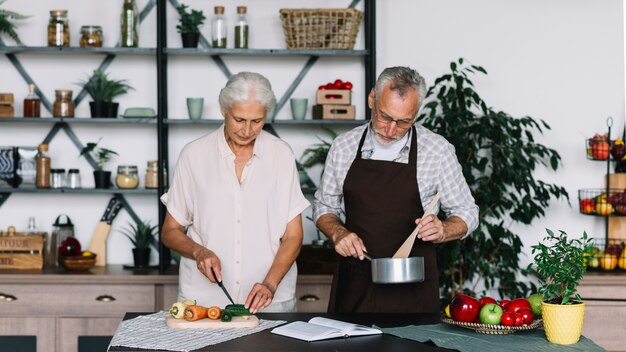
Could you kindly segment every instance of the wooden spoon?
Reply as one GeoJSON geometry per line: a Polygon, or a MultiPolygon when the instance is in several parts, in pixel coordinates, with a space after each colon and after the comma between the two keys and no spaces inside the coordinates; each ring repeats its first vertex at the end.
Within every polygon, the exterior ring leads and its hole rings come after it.
{"type": "MultiPolygon", "coordinates": [[[[392,257],[393,258],[407,258],[409,255],[414,243],[416,237],[421,227],[421,222],[417,225],[415,229],[408,237],[405,241],[392,257]]],[[[428,206],[421,219],[422,221],[427,216],[432,213],[433,209],[440,197],[440,193],[438,191],[430,202],[428,206]]]]}

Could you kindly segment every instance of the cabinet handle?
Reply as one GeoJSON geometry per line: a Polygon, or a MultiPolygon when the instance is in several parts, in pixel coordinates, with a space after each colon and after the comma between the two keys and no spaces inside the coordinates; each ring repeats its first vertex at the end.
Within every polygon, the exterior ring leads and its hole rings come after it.
{"type": "Polygon", "coordinates": [[[319,301],[319,297],[315,296],[317,295],[310,294],[306,294],[300,297],[301,302],[302,301],[308,302],[312,302],[319,301]]]}
{"type": "Polygon", "coordinates": [[[17,300],[17,297],[14,296],[9,294],[0,293],[0,299],[2,299],[9,302],[17,300]]]}
{"type": "Polygon", "coordinates": [[[111,302],[116,300],[113,296],[109,295],[101,295],[96,298],[96,301],[105,302],[111,302]]]}

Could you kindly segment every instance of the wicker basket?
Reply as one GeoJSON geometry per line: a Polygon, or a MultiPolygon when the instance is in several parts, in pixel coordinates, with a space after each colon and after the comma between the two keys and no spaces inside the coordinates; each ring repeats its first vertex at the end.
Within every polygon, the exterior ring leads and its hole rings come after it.
{"type": "Polygon", "coordinates": [[[280,16],[284,32],[286,45],[288,49],[341,50],[350,50],[354,48],[356,37],[358,33],[363,13],[355,9],[350,8],[346,9],[280,9],[280,16]]]}

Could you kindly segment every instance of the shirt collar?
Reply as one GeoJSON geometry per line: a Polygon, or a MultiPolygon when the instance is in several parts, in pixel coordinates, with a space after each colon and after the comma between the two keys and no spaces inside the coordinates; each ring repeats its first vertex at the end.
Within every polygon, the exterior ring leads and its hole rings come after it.
{"type": "MultiPolygon", "coordinates": [[[[366,158],[370,158],[374,151],[374,143],[373,138],[375,138],[375,133],[373,127],[371,120],[367,127],[368,131],[367,136],[363,144],[362,150],[362,155],[366,158]]],[[[399,157],[400,158],[408,154],[410,150],[410,143],[412,136],[412,128],[410,128],[408,132],[408,141],[402,149],[400,150],[399,157]]]]}
{"type": "MultiPolygon", "coordinates": [[[[218,148],[221,157],[233,157],[234,154],[228,145],[226,141],[225,134],[225,125],[223,124],[219,127],[218,148]]],[[[265,143],[267,136],[265,131],[263,130],[257,137],[254,144],[253,151],[253,157],[262,158],[265,143]]]]}

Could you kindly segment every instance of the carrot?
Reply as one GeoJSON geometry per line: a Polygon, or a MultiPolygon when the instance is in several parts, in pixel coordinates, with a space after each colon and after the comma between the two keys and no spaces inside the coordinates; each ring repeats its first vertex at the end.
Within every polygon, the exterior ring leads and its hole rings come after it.
{"type": "Polygon", "coordinates": [[[207,311],[207,315],[209,319],[216,320],[220,318],[221,314],[221,310],[219,307],[215,306],[210,306],[207,311]]]}
{"type": "Polygon", "coordinates": [[[184,315],[184,319],[188,321],[194,321],[208,317],[207,316],[207,308],[199,305],[190,305],[185,308],[184,315]]]}

